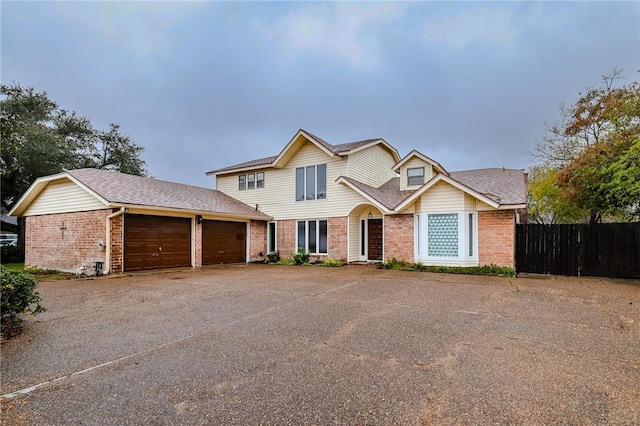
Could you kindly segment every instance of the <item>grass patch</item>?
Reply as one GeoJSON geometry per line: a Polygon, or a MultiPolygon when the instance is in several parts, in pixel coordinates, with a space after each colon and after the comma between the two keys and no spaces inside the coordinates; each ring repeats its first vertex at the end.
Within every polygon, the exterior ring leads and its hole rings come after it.
{"type": "Polygon", "coordinates": [[[420,262],[411,263],[393,258],[386,262],[379,262],[377,265],[379,269],[386,269],[406,271],[411,271],[456,274],[494,276],[515,277],[516,273],[514,269],[509,267],[504,267],[496,265],[486,265],[474,267],[442,266],[436,266],[424,265],[420,262]]]}
{"type": "Polygon", "coordinates": [[[20,272],[24,271],[24,263],[6,263],[2,265],[8,271],[15,271],[20,272]]]}
{"type": "Polygon", "coordinates": [[[274,263],[276,264],[279,265],[296,265],[296,263],[293,259],[289,258],[282,258],[278,261],[274,263]]]}
{"type": "Polygon", "coordinates": [[[67,280],[71,279],[78,278],[74,273],[60,271],[51,269],[29,268],[24,268],[24,272],[28,272],[34,276],[38,282],[42,281],[61,280],[67,280]]]}
{"type": "Polygon", "coordinates": [[[345,263],[343,262],[329,257],[319,264],[319,266],[330,267],[339,267],[344,266],[345,263]]]}

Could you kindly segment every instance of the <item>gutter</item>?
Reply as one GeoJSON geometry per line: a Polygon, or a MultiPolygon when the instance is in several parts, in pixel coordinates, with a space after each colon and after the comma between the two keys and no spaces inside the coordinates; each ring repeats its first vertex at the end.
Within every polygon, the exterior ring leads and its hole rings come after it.
{"type": "Polygon", "coordinates": [[[104,274],[107,274],[111,272],[110,262],[111,258],[111,219],[119,216],[127,212],[128,208],[122,207],[117,211],[108,215],[106,218],[106,250],[105,263],[104,274]]]}

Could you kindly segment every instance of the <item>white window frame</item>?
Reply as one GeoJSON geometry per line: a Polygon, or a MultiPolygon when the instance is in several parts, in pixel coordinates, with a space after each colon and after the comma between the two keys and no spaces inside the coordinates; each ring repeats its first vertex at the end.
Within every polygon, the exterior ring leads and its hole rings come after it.
{"type": "Polygon", "coordinates": [[[478,259],[478,211],[439,211],[437,212],[419,213],[415,215],[414,250],[414,256],[416,260],[424,261],[430,264],[445,263],[454,263],[472,265],[477,265],[478,259]],[[428,227],[428,215],[458,214],[458,257],[447,257],[429,256],[428,227]],[[471,247],[473,255],[469,255],[469,216],[471,213],[473,220],[471,231],[472,235],[471,247]]]}
{"type": "Polygon", "coordinates": [[[407,186],[419,186],[424,184],[425,178],[425,167],[413,167],[411,168],[407,168],[407,186]],[[414,171],[412,170],[421,170],[422,174],[419,176],[409,176],[410,171],[414,171]],[[422,182],[418,183],[411,183],[410,180],[411,177],[415,178],[420,177],[422,182]]]}
{"type": "Polygon", "coordinates": [[[309,201],[321,201],[327,199],[327,188],[328,168],[326,163],[322,163],[320,164],[297,167],[295,168],[294,183],[294,199],[296,202],[309,201]],[[313,168],[314,184],[314,189],[313,191],[314,199],[307,199],[307,169],[313,168]],[[323,198],[318,198],[318,166],[324,166],[325,171],[324,188],[323,198]],[[302,191],[303,189],[302,199],[298,200],[297,198],[298,178],[298,170],[302,170],[302,191]]]}
{"type": "Polygon", "coordinates": [[[279,251],[278,250],[277,238],[278,232],[278,228],[277,223],[276,221],[272,221],[267,223],[267,252],[268,254],[279,251]],[[273,225],[274,227],[274,233],[273,237],[271,237],[270,232],[270,226],[273,225]],[[272,244],[270,243],[273,243],[274,250],[272,251],[269,250],[272,244]]]}
{"type": "Polygon", "coordinates": [[[328,255],[329,249],[329,239],[330,233],[329,224],[329,220],[324,218],[319,219],[304,219],[296,220],[296,238],[295,236],[296,252],[299,248],[299,222],[305,222],[305,245],[304,249],[309,251],[309,222],[316,222],[316,252],[310,252],[310,254],[317,255],[328,255]],[[327,222],[326,223],[326,230],[327,252],[323,253],[318,251],[320,246],[320,228],[319,224],[323,221],[327,222]]]}

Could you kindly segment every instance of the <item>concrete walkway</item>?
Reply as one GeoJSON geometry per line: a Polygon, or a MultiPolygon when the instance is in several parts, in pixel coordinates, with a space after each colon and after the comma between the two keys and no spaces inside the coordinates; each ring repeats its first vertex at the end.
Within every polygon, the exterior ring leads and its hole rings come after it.
{"type": "Polygon", "coordinates": [[[337,424],[360,425],[403,424],[640,424],[640,281],[563,278],[493,278],[379,270],[367,265],[336,268],[246,265],[123,277],[40,283],[39,288],[47,312],[27,321],[25,333],[2,345],[1,386],[2,424],[337,424]]]}

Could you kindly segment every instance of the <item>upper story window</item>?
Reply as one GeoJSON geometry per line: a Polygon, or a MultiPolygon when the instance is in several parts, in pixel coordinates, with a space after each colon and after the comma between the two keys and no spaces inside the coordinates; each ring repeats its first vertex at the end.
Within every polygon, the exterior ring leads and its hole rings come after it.
{"type": "Polygon", "coordinates": [[[244,174],[238,176],[238,189],[241,190],[260,188],[264,188],[264,182],[265,178],[264,176],[264,172],[257,172],[259,173],[244,174]]]}
{"type": "Polygon", "coordinates": [[[296,181],[295,188],[295,196],[296,201],[312,200],[319,199],[326,199],[326,181],[327,177],[326,172],[326,164],[316,165],[296,168],[295,177],[296,181]]]}
{"type": "Polygon", "coordinates": [[[424,166],[419,168],[411,168],[407,169],[407,186],[417,185],[421,185],[424,183],[424,179],[425,171],[424,166]]]}

